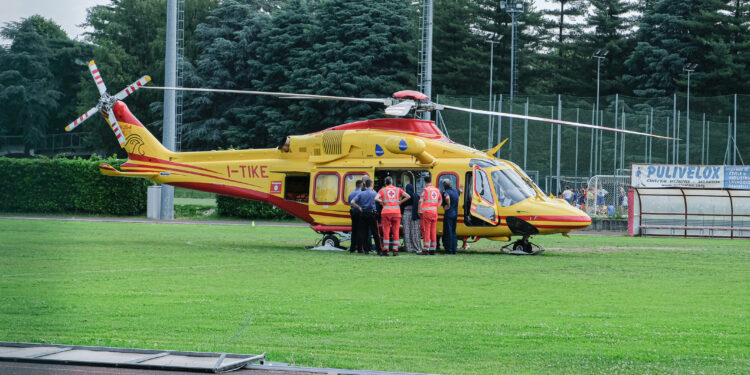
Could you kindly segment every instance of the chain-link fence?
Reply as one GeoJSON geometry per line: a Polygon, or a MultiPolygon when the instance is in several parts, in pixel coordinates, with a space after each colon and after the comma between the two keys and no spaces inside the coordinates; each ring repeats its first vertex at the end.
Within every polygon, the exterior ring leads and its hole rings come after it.
{"type": "Polygon", "coordinates": [[[555,193],[565,188],[556,184],[566,176],[576,178],[600,175],[622,175],[617,171],[628,169],[631,163],[706,164],[744,164],[744,157],[750,156],[750,137],[743,136],[750,125],[750,109],[750,95],[730,95],[711,97],[691,97],[689,117],[686,111],[688,98],[680,93],[669,97],[645,98],[616,95],[600,97],[598,116],[596,109],[596,98],[552,95],[516,96],[512,102],[499,94],[491,104],[487,97],[451,96],[439,95],[434,99],[439,103],[479,109],[490,109],[519,114],[572,121],[669,136],[681,139],[675,141],[549,124],[545,123],[442,110],[441,118],[452,140],[479,149],[489,149],[505,138],[511,138],[499,152],[500,157],[512,160],[525,169],[539,171],[537,183],[549,193],[555,193]]]}
{"type": "Polygon", "coordinates": [[[585,193],[585,205],[584,210],[591,216],[626,217],[628,205],[627,194],[630,188],[630,176],[595,175],[589,179],[585,193]]]}

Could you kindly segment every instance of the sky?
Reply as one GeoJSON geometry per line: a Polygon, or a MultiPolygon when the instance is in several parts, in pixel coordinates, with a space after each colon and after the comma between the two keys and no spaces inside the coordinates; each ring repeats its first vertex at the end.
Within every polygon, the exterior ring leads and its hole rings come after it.
{"type": "MultiPolygon", "coordinates": [[[[33,15],[38,14],[55,22],[73,39],[81,39],[83,34],[86,30],[78,26],[85,21],[86,13],[86,9],[95,5],[109,4],[110,0],[2,0],[0,7],[0,25],[4,25],[8,22],[16,22],[33,15]]],[[[552,4],[552,0],[535,0],[537,9],[549,8],[552,4]]]]}
{"type": "Polygon", "coordinates": [[[78,26],[84,22],[86,17],[86,9],[92,6],[109,3],[109,0],[2,0],[0,7],[0,25],[4,25],[8,22],[16,22],[33,15],[38,14],[53,21],[61,26],[68,36],[75,39],[79,39],[85,30],[78,26]]]}

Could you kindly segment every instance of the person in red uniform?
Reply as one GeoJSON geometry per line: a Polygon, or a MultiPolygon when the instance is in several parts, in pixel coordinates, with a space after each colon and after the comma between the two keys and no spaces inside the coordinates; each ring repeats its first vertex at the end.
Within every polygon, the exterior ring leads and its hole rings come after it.
{"type": "Polygon", "coordinates": [[[437,246],[436,227],[438,218],[437,209],[441,204],[442,197],[439,189],[431,184],[431,175],[425,175],[424,181],[426,185],[423,191],[419,204],[419,208],[422,224],[422,236],[424,243],[424,248],[419,255],[434,255],[437,246]]]}
{"type": "Polygon", "coordinates": [[[381,213],[381,224],[383,232],[383,241],[384,243],[382,255],[387,256],[389,249],[393,251],[393,256],[398,256],[399,236],[399,232],[401,217],[400,204],[411,197],[399,187],[393,186],[393,179],[389,176],[385,178],[385,186],[380,190],[374,200],[383,206],[381,213]]]}

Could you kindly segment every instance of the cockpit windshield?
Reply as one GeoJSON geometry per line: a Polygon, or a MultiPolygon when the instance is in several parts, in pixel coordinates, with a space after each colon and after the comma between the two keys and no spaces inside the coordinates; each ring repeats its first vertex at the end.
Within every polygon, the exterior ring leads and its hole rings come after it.
{"type": "Polygon", "coordinates": [[[492,171],[491,175],[494,186],[500,205],[504,207],[510,206],[531,197],[536,196],[536,191],[514,170],[510,168],[492,171]]]}
{"type": "Polygon", "coordinates": [[[527,173],[516,164],[512,162],[508,162],[511,166],[517,170],[523,178],[524,182],[533,190],[537,191],[543,195],[544,194],[541,189],[535,183],[527,173]]]}

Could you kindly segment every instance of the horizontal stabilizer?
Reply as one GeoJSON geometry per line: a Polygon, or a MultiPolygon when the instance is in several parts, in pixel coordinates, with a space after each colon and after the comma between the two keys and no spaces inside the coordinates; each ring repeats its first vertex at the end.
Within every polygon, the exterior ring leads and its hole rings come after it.
{"type": "Polygon", "coordinates": [[[104,175],[108,176],[125,177],[148,178],[159,176],[159,172],[123,172],[116,169],[107,163],[100,163],[99,166],[100,172],[104,175]]]}

